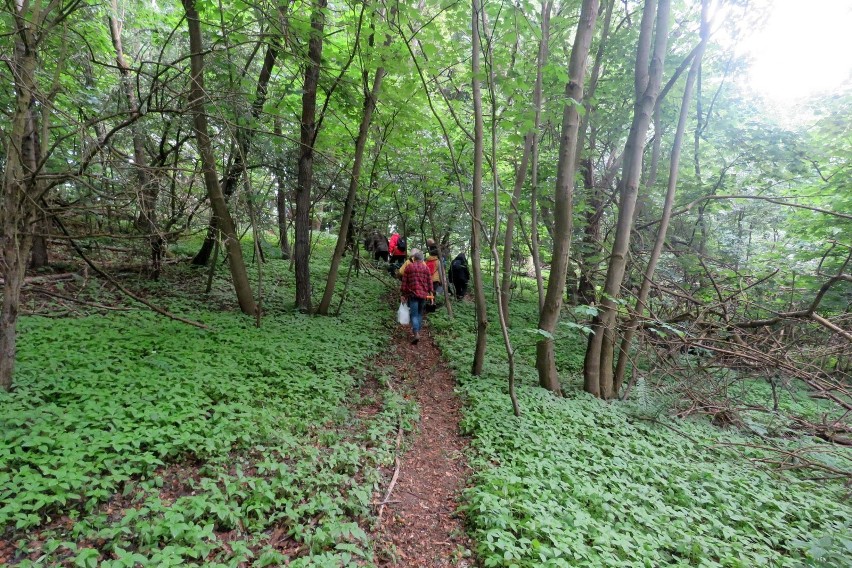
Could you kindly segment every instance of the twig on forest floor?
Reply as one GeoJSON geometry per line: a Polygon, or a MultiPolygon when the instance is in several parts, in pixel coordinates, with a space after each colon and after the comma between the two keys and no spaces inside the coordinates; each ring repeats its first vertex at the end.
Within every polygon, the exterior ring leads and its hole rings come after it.
{"type": "Polygon", "coordinates": [[[399,455],[402,440],[403,430],[402,424],[400,421],[396,443],[395,469],[385,497],[379,505],[379,508],[377,518],[377,524],[381,526],[382,517],[385,504],[390,503],[389,499],[398,480],[401,467],[401,462],[399,455]]]}

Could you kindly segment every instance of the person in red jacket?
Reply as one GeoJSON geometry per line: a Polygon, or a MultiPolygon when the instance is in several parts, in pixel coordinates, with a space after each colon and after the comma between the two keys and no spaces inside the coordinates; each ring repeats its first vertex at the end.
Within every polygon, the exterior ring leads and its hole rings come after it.
{"type": "Polygon", "coordinates": [[[389,240],[389,254],[391,263],[396,263],[400,265],[407,259],[407,243],[405,238],[398,233],[394,233],[389,240]]]}
{"type": "Polygon", "coordinates": [[[423,260],[423,253],[416,249],[412,249],[411,254],[412,262],[402,274],[401,294],[403,302],[408,302],[413,335],[412,344],[418,343],[420,338],[420,330],[422,326],[422,316],[424,303],[427,297],[432,294],[432,275],[423,260]]]}

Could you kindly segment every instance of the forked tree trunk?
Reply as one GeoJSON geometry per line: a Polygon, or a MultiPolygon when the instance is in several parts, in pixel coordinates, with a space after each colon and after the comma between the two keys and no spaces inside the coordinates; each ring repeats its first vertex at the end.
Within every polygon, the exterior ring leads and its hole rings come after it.
{"type": "Polygon", "coordinates": [[[239,305],[243,312],[250,315],[256,315],[257,309],[248,277],[238,236],[218,180],[215,161],[208,132],[207,117],[204,106],[205,91],[203,77],[203,46],[199,16],[195,6],[195,0],[183,0],[187,20],[190,39],[190,50],[191,76],[189,106],[193,119],[196,138],[201,159],[205,184],[214,213],[218,220],[218,226],[223,236],[232,278],[239,305]]]}
{"type": "Polygon", "coordinates": [[[471,260],[473,273],[476,316],[476,342],[471,374],[478,377],[482,372],[486,349],[488,324],[485,289],[481,264],[482,230],[482,185],[483,163],[483,135],[484,131],[480,79],[480,38],[479,21],[481,6],[480,0],[472,0],[471,24],[472,28],[472,92],[474,111],[474,166],[472,184],[472,217],[471,260]]]}
{"type": "Polygon", "coordinates": [[[540,311],[538,327],[543,333],[536,345],[536,364],[540,386],[557,394],[562,394],[555,362],[553,336],[559,319],[570,251],[573,210],[572,202],[576,164],[576,156],[580,119],[579,106],[583,100],[583,88],[589,51],[594,32],[598,9],[598,0],[584,0],[572,49],[568,72],[570,78],[565,90],[566,102],[563,111],[556,184],[554,192],[555,199],[554,216],[554,244],[551,268],[544,304],[540,311]]]}
{"type": "MultiPolygon", "coordinates": [[[[503,263],[503,275],[501,287],[501,299],[506,325],[510,325],[509,301],[511,286],[513,242],[515,221],[518,215],[518,206],[528,167],[529,159],[535,146],[540,124],[542,93],[542,73],[548,54],[550,12],[553,4],[550,0],[546,0],[542,2],[541,19],[541,38],[539,44],[536,69],[536,78],[533,91],[534,121],[534,126],[525,136],[521,162],[516,173],[515,183],[512,197],[511,208],[508,214],[504,240],[503,263]]],[[[540,262],[533,260],[539,265],[536,272],[540,274],[540,262]]],[[[540,299],[544,297],[542,293],[540,299]]]]}
{"type": "Polygon", "coordinates": [[[314,0],[314,7],[311,19],[311,34],[308,46],[308,62],[305,67],[305,77],[303,89],[300,135],[300,149],[298,163],[298,175],[295,204],[295,248],[294,253],[296,284],[296,306],[300,311],[309,312],[311,308],[311,294],[309,265],[310,245],[310,216],[314,145],[316,138],[316,108],[317,90],[323,45],[324,11],[328,0],[314,0]]]}
{"type": "Polygon", "coordinates": [[[668,185],[662,215],[653,249],[646,268],[632,317],[626,327],[621,344],[614,379],[613,391],[615,396],[619,395],[624,380],[630,346],[639,322],[643,315],[648,300],[652,279],[664,245],[668,226],[671,217],[678,178],[679,165],[685,128],[688,116],[693,87],[709,36],[709,23],[707,18],[708,0],[703,0],[702,5],[701,39],[698,50],[693,60],[685,85],[678,122],[671,152],[668,185]]]}
{"type": "Polygon", "coordinates": [[[619,187],[620,199],[618,220],[599,313],[594,319],[584,362],[584,389],[594,395],[606,399],[613,398],[613,360],[617,303],[625,271],[635,208],[641,175],[644,144],[656,100],[659,93],[668,37],[670,0],[660,0],[658,8],[656,0],[647,0],[643,10],[636,61],[634,117],[625,147],[623,172],[619,187]],[[651,51],[652,37],[655,37],[653,55],[651,51]]]}

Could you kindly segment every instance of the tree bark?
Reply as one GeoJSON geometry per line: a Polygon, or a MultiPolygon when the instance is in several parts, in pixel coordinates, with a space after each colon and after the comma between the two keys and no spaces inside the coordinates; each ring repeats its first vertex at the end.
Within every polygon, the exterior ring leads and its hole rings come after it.
{"type": "MultiPolygon", "coordinates": [[[[575,302],[586,305],[593,305],[596,300],[593,274],[597,268],[598,262],[596,258],[600,251],[601,232],[600,228],[604,202],[602,193],[595,182],[593,159],[596,143],[595,131],[588,135],[588,154],[585,158],[578,152],[579,167],[583,170],[584,190],[589,199],[586,205],[584,234],[580,248],[579,273],[575,302]]],[[[604,8],[604,17],[600,38],[590,76],[589,84],[586,94],[586,112],[581,119],[578,147],[583,148],[591,122],[591,118],[595,111],[595,106],[592,102],[599,80],[610,29],[615,0],[608,0],[604,8]]]]}
{"type": "Polygon", "coordinates": [[[32,244],[32,226],[36,219],[37,211],[34,192],[35,184],[33,177],[36,169],[35,146],[35,124],[32,107],[37,92],[36,79],[36,45],[33,29],[39,25],[42,17],[38,14],[25,14],[23,3],[16,3],[14,9],[16,42],[10,63],[15,91],[15,102],[6,150],[3,184],[3,206],[0,215],[2,222],[2,239],[0,243],[4,262],[0,263],[0,274],[4,280],[2,310],[0,314],[0,388],[8,390],[12,387],[14,373],[20,293],[23,283],[28,258],[32,244]],[[31,16],[34,22],[28,21],[31,16]]]}
{"type": "Polygon", "coordinates": [[[482,212],[483,139],[484,131],[481,88],[480,83],[480,36],[479,21],[481,6],[481,0],[472,0],[471,22],[472,28],[472,94],[474,110],[474,166],[472,184],[472,223],[471,256],[476,314],[476,341],[474,357],[472,365],[472,375],[479,376],[482,372],[486,348],[488,321],[487,316],[485,290],[482,267],[481,268],[482,212]]]}
{"type": "Polygon", "coordinates": [[[688,117],[690,103],[697,74],[709,36],[709,23],[707,18],[708,2],[704,0],[702,6],[701,39],[698,51],[693,60],[684,89],[679,118],[672,146],[667,191],[664,203],[663,211],[654,246],[646,268],[633,314],[627,325],[622,339],[614,378],[613,393],[618,396],[625,377],[628,355],[632,340],[647,303],[653,276],[665,242],[668,225],[672,214],[685,128],[688,117]]]}
{"type": "Polygon", "coordinates": [[[316,138],[316,102],[323,43],[323,32],[325,20],[324,11],[328,0],[314,0],[314,7],[311,19],[311,35],[308,46],[308,62],[305,68],[305,76],[303,88],[300,136],[300,149],[298,163],[298,175],[295,204],[295,248],[294,253],[296,284],[296,306],[300,311],[309,312],[311,308],[311,296],[309,262],[310,248],[310,216],[314,145],[316,138]]]}
{"type": "Polygon", "coordinates": [[[239,305],[243,312],[250,315],[256,315],[256,305],[247,273],[240,243],[217,176],[215,160],[208,131],[207,117],[204,106],[203,49],[200,21],[195,5],[195,0],[182,0],[186,12],[190,41],[191,82],[189,104],[193,120],[197,143],[201,158],[204,180],[210,202],[218,221],[218,228],[222,232],[232,278],[239,305]]]}
{"type": "Polygon", "coordinates": [[[657,97],[659,93],[668,37],[670,0],[660,0],[658,8],[656,0],[647,0],[643,10],[636,61],[634,117],[625,147],[622,177],[619,186],[620,202],[615,238],[611,252],[599,314],[594,318],[584,363],[584,389],[594,395],[606,399],[613,398],[613,358],[617,309],[617,301],[624,276],[642,167],[642,158],[644,143],[657,97]],[[651,42],[655,34],[654,49],[651,55],[651,42]]]}
{"type": "Polygon", "coordinates": [[[554,214],[554,242],[550,276],[548,281],[544,304],[540,311],[538,327],[545,335],[540,336],[536,348],[536,363],[540,386],[556,394],[562,394],[555,362],[553,337],[560,314],[569,258],[573,216],[573,198],[574,180],[577,164],[576,156],[580,119],[579,107],[583,100],[583,90],[588,56],[595,27],[599,4],[598,0],[583,0],[569,65],[569,81],[565,89],[566,102],[563,113],[556,184],[554,192],[555,201],[554,214]]]}

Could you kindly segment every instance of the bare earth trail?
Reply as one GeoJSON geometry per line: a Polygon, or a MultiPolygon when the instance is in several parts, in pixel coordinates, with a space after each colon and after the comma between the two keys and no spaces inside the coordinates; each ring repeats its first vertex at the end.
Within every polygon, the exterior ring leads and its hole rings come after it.
{"type": "Polygon", "coordinates": [[[422,330],[420,344],[410,345],[410,327],[395,326],[392,343],[395,347],[390,365],[395,368],[395,388],[417,399],[421,415],[417,431],[406,437],[403,454],[399,457],[396,481],[389,496],[385,486],[377,498],[379,502],[386,499],[375,535],[379,547],[384,553],[379,566],[410,567],[476,566],[471,556],[472,544],[465,534],[461,516],[456,512],[459,494],[470,472],[465,455],[468,441],[458,432],[462,406],[454,391],[455,377],[443,361],[440,352],[433,342],[427,327],[422,330]]]}

